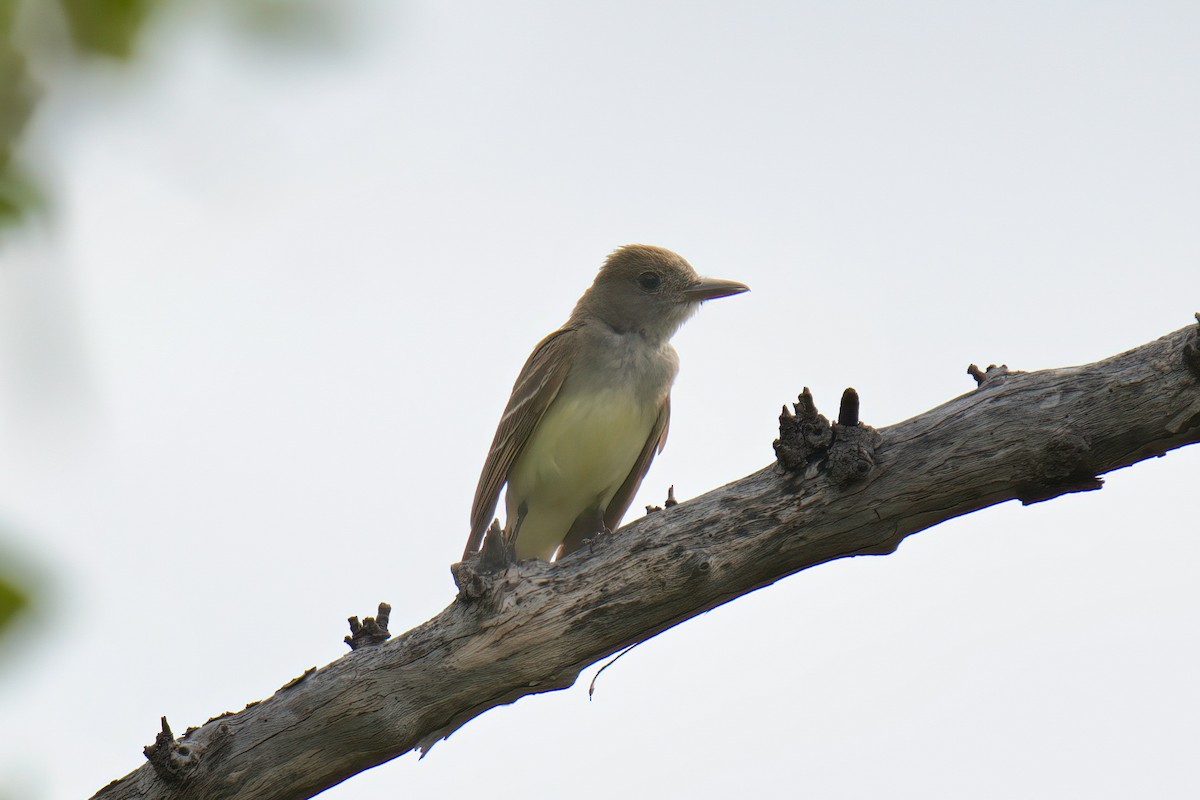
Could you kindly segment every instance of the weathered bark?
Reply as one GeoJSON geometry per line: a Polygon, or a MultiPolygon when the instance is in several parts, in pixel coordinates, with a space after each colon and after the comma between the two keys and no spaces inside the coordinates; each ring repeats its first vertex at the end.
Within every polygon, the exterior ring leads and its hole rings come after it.
{"type": "MultiPolygon", "coordinates": [[[[904,537],[951,518],[1011,499],[1033,502],[1101,486],[1096,476],[1200,440],[1200,336],[1194,326],[1095,364],[1029,373],[973,370],[980,388],[910,420],[877,431],[848,425],[825,435],[815,417],[798,407],[813,447],[781,445],[792,471],[777,463],[696,499],[645,517],[558,564],[527,563],[490,575],[471,565],[457,567],[461,596],[434,619],[382,645],[357,649],[237,714],[214,719],[175,742],[165,730],[149,763],[99,792],[95,798],[253,798],[261,800],[301,799],[417,747],[427,749],[475,716],[495,706],[571,685],[585,666],[702,612],[816,564],[846,556],[890,553],[904,537]]],[[[782,426],[797,428],[795,416],[782,426]]]]}

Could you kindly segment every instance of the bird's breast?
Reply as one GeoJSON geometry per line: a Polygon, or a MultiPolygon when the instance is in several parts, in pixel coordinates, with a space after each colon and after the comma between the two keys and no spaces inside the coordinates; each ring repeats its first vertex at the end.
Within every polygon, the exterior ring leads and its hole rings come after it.
{"type": "Polygon", "coordinates": [[[565,385],[539,423],[509,476],[510,489],[522,496],[533,495],[542,503],[564,504],[581,510],[594,504],[604,506],[626,479],[646,443],[661,407],[628,386],[616,386],[593,391],[583,391],[565,385]]]}

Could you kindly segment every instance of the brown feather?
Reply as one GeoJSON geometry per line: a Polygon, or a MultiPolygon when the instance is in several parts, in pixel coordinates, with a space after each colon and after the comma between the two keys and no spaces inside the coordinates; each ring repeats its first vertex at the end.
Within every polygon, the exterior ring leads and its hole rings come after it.
{"type": "Polygon", "coordinates": [[[471,515],[471,532],[464,553],[464,559],[479,549],[485,532],[493,517],[502,487],[507,480],[509,470],[516,461],[544,413],[557,395],[573,362],[578,343],[574,327],[564,327],[545,337],[536,347],[519,374],[484,464],[473,500],[471,515]]]}

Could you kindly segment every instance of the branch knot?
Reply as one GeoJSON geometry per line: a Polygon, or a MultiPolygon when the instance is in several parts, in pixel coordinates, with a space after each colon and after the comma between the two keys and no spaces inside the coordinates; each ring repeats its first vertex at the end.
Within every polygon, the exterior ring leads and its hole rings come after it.
{"type": "Polygon", "coordinates": [[[1097,490],[1103,487],[1103,481],[1097,476],[1090,465],[1091,443],[1085,435],[1068,430],[1049,439],[1031,467],[1033,481],[1017,494],[1023,505],[1027,505],[1055,498],[1068,493],[1097,490]]]}
{"type": "Polygon", "coordinates": [[[1197,320],[1197,324],[1190,341],[1185,342],[1182,349],[1182,354],[1185,365],[1196,378],[1200,380],[1200,311],[1195,315],[1197,320]]]}
{"type": "Polygon", "coordinates": [[[360,623],[358,616],[352,616],[347,619],[352,634],[344,637],[344,642],[354,650],[368,646],[378,646],[387,640],[391,635],[388,629],[391,607],[387,602],[380,602],[376,617],[367,617],[360,623]]]}
{"type": "Polygon", "coordinates": [[[833,483],[842,486],[862,478],[875,466],[874,452],[882,440],[880,434],[873,428],[859,421],[860,402],[858,393],[852,388],[846,388],[840,403],[838,421],[832,424],[817,411],[810,389],[805,386],[791,412],[785,405],[779,418],[780,436],[773,444],[779,462],[785,470],[813,475],[823,465],[833,483]]]}
{"type": "Polygon", "coordinates": [[[200,746],[176,741],[165,715],[161,719],[161,729],[153,743],[145,747],[143,752],[157,775],[166,784],[176,784],[185,781],[195,770],[199,763],[199,758],[203,750],[200,746]]]}
{"type": "Polygon", "coordinates": [[[451,565],[452,576],[459,591],[457,598],[465,602],[477,600],[490,593],[496,585],[496,578],[512,564],[516,562],[514,551],[506,539],[497,519],[492,524],[486,532],[480,550],[460,562],[451,565]]]}
{"type": "Polygon", "coordinates": [[[824,454],[833,440],[833,432],[829,420],[817,411],[810,389],[805,386],[791,412],[784,404],[779,420],[780,437],[772,443],[779,462],[787,471],[804,471],[824,454]]]}
{"type": "Polygon", "coordinates": [[[841,487],[865,478],[875,465],[875,452],[883,437],[872,427],[860,422],[853,426],[845,426],[839,423],[833,426],[833,442],[828,452],[827,468],[831,479],[841,487]]]}
{"type": "Polygon", "coordinates": [[[1007,365],[1001,365],[989,364],[986,371],[980,369],[976,364],[971,363],[966,371],[975,379],[978,388],[983,388],[986,384],[1003,382],[1003,379],[1012,374],[1007,367],[1007,365]]]}

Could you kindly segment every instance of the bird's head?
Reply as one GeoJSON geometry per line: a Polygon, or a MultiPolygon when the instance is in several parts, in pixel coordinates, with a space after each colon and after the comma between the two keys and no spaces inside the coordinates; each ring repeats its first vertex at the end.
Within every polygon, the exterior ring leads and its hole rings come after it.
{"type": "Polygon", "coordinates": [[[666,248],[632,243],[615,250],[605,261],[591,286],[576,306],[573,317],[588,316],[597,318],[619,332],[638,332],[652,340],[667,341],[703,301],[746,292],[749,287],[739,282],[699,276],[684,258],[666,248]]]}

